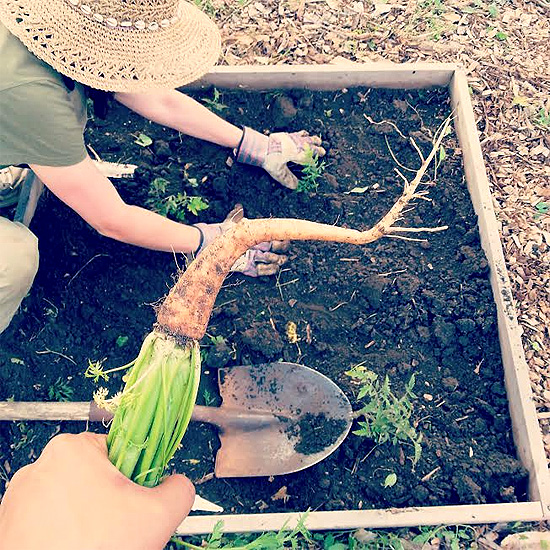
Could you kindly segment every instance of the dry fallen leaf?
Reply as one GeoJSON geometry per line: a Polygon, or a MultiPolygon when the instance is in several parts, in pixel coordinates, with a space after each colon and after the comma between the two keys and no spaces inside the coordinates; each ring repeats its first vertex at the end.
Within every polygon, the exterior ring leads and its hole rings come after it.
{"type": "Polygon", "coordinates": [[[284,503],[286,503],[290,497],[287,492],[287,488],[286,486],[282,486],[270,499],[274,501],[279,500],[283,500],[284,503]]]}

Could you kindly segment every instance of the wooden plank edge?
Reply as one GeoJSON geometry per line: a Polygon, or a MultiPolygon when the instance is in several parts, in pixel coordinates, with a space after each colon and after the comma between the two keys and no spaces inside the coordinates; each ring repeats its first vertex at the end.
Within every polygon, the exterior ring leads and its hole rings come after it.
{"type": "Polygon", "coordinates": [[[491,283],[496,304],[501,347],[510,412],[512,419],[514,438],[520,459],[530,474],[530,499],[541,501],[545,515],[550,515],[550,476],[540,426],[538,422],[529,375],[529,369],[526,362],[521,337],[521,332],[512,298],[512,294],[489,185],[478,135],[466,77],[462,71],[457,70],[450,84],[451,101],[455,115],[455,126],[463,156],[464,169],[474,208],[477,214],[482,246],[487,256],[491,270],[491,283]]]}
{"type": "MultiPolygon", "coordinates": [[[[304,525],[311,531],[317,530],[367,528],[392,528],[431,525],[484,524],[488,523],[543,520],[542,506],[540,502],[467,505],[394,509],[309,512],[304,525]]],[[[293,528],[305,513],[290,512],[284,513],[218,515],[190,516],[181,523],[176,532],[180,535],[193,535],[210,533],[219,521],[223,521],[223,532],[230,533],[276,531],[284,527],[293,528]]]]}
{"type": "Polygon", "coordinates": [[[365,63],[305,65],[277,65],[269,66],[247,65],[215,67],[212,71],[185,89],[193,89],[213,86],[232,89],[271,90],[277,88],[302,88],[316,90],[337,90],[345,87],[356,86],[379,87],[405,89],[424,88],[438,86],[448,86],[457,67],[453,64],[445,63],[421,63],[404,64],[384,63],[365,63]]]}

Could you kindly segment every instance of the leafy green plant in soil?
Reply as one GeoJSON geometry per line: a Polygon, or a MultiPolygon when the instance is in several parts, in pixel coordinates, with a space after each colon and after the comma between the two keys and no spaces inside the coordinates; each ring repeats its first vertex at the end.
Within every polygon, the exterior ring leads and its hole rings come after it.
{"type": "Polygon", "coordinates": [[[308,149],[305,163],[302,167],[302,176],[299,180],[296,192],[317,192],[319,184],[319,179],[325,169],[325,161],[319,161],[318,156],[314,154],[312,150],[308,149]]]}
{"type": "Polygon", "coordinates": [[[214,88],[213,91],[213,95],[212,99],[208,98],[203,98],[203,102],[211,109],[219,113],[223,112],[225,110],[229,107],[221,102],[221,94],[218,89],[214,88]]]}
{"type": "Polygon", "coordinates": [[[177,194],[167,194],[167,186],[170,182],[163,178],[155,178],[151,183],[149,191],[149,196],[146,203],[151,209],[165,217],[172,217],[181,222],[184,222],[188,213],[195,215],[204,210],[208,209],[208,203],[202,196],[192,196],[185,193],[178,192],[177,194]]]}
{"type": "Polygon", "coordinates": [[[380,529],[370,530],[362,528],[354,530],[316,532],[311,534],[305,526],[306,512],[293,530],[285,526],[277,532],[273,531],[260,534],[224,534],[222,521],[216,524],[211,535],[204,539],[197,537],[188,537],[187,541],[174,535],[168,546],[169,550],[185,548],[192,550],[282,550],[286,548],[297,550],[419,550],[426,548],[438,548],[442,550],[457,550],[476,549],[481,547],[478,540],[491,541],[503,537],[512,532],[530,529],[528,524],[513,524],[509,526],[502,526],[498,534],[489,526],[474,526],[465,525],[447,526],[443,525],[387,530],[380,529]]]}
{"type": "Polygon", "coordinates": [[[414,451],[412,461],[414,466],[421,457],[422,447],[421,448],[422,436],[411,423],[411,417],[413,410],[413,402],[416,398],[413,389],[415,382],[414,373],[406,385],[403,395],[399,397],[392,390],[389,377],[385,376],[382,383],[377,374],[360,364],[345,372],[359,387],[357,399],[364,403],[362,408],[355,413],[357,418],[363,418],[358,421],[359,429],[355,430],[354,434],[372,439],[379,445],[389,442],[394,444],[405,443],[412,445],[414,451]]]}
{"type": "Polygon", "coordinates": [[[290,529],[285,525],[277,532],[267,532],[258,536],[254,535],[237,535],[233,538],[223,535],[223,522],[217,522],[214,528],[208,539],[200,544],[194,544],[174,537],[171,542],[174,548],[188,548],[192,550],[281,550],[287,548],[297,549],[310,547],[312,542],[311,534],[306,528],[304,524],[307,513],[300,518],[295,528],[290,529]]]}
{"type": "Polygon", "coordinates": [[[55,401],[63,402],[64,401],[69,401],[73,398],[74,391],[69,385],[68,381],[64,380],[59,376],[56,381],[48,388],[48,396],[50,400],[55,401]]]}

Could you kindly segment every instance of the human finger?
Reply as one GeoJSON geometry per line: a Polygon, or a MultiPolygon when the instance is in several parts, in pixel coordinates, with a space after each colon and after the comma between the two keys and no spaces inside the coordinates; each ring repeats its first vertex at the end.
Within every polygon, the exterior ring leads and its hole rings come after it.
{"type": "Polygon", "coordinates": [[[193,484],[186,476],[179,474],[174,474],[164,479],[161,484],[147,491],[147,498],[150,499],[154,509],[158,509],[158,503],[162,504],[163,516],[168,536],[172,534],[178,526],[189,513],[193,504],[195,496],[195,489],[193,484]]]}
{"type": "Polygon", "coordinates": [[[319,146],[322,144],[322,140],[320,136],[314,135],[310,136],[308,136],[306,141],[311,145],[314,145],[319,146]]]}
{"type": "Polygon", "coordinates": [[[279,265],[275,264],[257,264],[256,269],[256,275],[259,276],[269,276],[274,275],[279,271],[280,267],[279,265]]]}
{"type": "Polygon", "coordinates": [[[320,142],[319,145],[310,144],[310,148],[314,156],[320,157],[325,156],[326,152],[324,148],[320,146],[320,142]]]}
{"type": "Polygon", "coordinates": [[[244,210],[242,204],[236,204],[233,209],[229,212],[225,219],[226,222],[231,222],[236,223],[243,219],[244,215],[244,210]]]}
{"type": "Polygon", "coordinates": [[[265,241],[253,246],[252,250],[262,251],[263,252],[267,252],[271,250],[272,246],[272,242],[268,241],[265,241]]]}
{"type": "Polygon", "coordinates": [[[278,166],[270,169],[267,166],[266,169],[271,176],[282,185],[288,188],[293,190],[297,188],[298,184],[298,179],[291,171],[286,164],[282,164],[278,166]]]}
{"type": "Polygon", "coordinates": [[[288,260],[287,256],[270,252],[264,252],[258,251],[254,256],[254,260],[256,264],[268,264],[283,265],[288,260]]]}
{"type": "Polygon", "coordinates": [[[290,241],[286,240],[284,241],[272,241],[271,244],[271,251],[274,252],[285,252],[289,249],[290,245],[290,241]]]}

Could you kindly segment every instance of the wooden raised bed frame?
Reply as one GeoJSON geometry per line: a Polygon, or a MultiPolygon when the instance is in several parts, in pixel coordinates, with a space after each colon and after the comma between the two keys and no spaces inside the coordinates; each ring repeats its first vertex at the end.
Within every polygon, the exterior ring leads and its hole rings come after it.
{"type": "MultiPolygon", "coordinates": [[[[218,88],[260,90],[299,88],[315,90],[334,90],[356,86],[397,89],[417,89],[437,86],[448,88],[454,115],[454,123],[462,153],[467,184],[478,221],[481,243],[490,266],[490,279],[497,308],[499,336],[514,439],[519,458],[529,473],[529,502],[513,503],[389,509],[310,512],[306,521],[307,528],[314,530],[365,528],[388,528],[423,525],[484,523],[546,520],[550,518],[550,477],[530,384],[529,374],[521,341],[521,333],[512,299],[512,295],[475,122],[467,79],[461,69],[451,64],[407,64],[374,63],[367,64],[296,66],[252,66],[218,67],[190,88],[213,86],[218,88]]],[[[284,526],[293,527],[305,511],[285,513],[188,516],[176,532],[183,535],[210,533],[218,521],[223,521],[225,532],[256,532],[279,529],[284,526]]],[[[0,421],[3,409],[0,403],[0,421]]]]}

